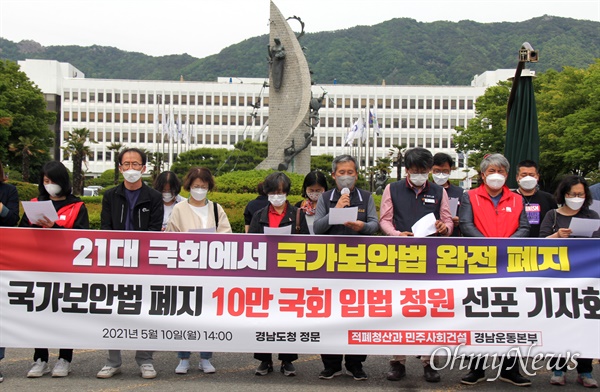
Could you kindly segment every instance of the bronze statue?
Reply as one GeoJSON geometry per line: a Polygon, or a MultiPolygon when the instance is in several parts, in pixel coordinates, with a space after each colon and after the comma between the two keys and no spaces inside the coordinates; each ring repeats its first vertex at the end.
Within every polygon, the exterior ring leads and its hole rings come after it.
{"type": "Polygon", "coordinates": [[[272,48],[270,45],[268,46],[269,56],[269,61],[273,83],[273,87],[278,91],[281,86],[283,78],[284,64],[286,55],[284,46],[281,43],[280,38],[274,38],[275,45],[272,48]]]}

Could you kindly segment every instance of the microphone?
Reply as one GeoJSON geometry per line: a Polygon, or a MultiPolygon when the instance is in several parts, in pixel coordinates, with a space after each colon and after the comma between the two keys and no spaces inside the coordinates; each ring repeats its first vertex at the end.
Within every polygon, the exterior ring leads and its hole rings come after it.
{"type": "Polygon", "coordinates": [[[342,189],[340,193],[341,193],[341,195],[351,194],[350,193],[350,192],[349,188],[346,187],[342,189]]]}

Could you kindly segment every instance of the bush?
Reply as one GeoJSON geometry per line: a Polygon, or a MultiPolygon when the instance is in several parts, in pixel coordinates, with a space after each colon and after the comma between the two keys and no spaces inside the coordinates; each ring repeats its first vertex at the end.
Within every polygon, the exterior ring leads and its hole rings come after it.
{"type": "MultiPolygon", "coordinates": [[[[274,172],[274,170],[251,170],[249,171],[236,171],[225,174],[215,178],[217,191],[227,193],[247,193],[256,194],[256,186],[261,182],[270,174],[274,172]]],[[[285,174],[290,178],[292,185],[290,194],[295,195],[300,195],[304,178],[302,175],[294,173],[286,172],[285,174]]]]}
{"type": "Polygon", "coordinates": [[[19,200],[28,201],[32,199],[37,197],[39,193],[38,190],[38,185],[20,181],[9,180],[8,183],[16,186],[19,198],[19,200]]]}
{"type": "MultiPolygon", "coordinates": [[[[110,169],[105,171],[97,178],[89,179],[85,180],[86,186],[91,185],[99,185],[105,187],[114,186],[114,169],[110,169]]],[[[119,182],[124,181],[123,175],[119,172],[119,182]]]]}

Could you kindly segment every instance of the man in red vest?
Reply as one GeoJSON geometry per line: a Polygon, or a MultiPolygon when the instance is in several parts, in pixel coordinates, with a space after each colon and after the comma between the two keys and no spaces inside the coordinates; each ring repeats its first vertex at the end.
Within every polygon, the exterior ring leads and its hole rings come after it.
{"type": "MultiPolygon", "coordinates": [[[[502,154],[492,154],[484,157],[480,165],[480,175],[484,183],[477,188],[462,194],[459,215],[461,235],[468,237],[528,237],[530,227],[526,213],[522,196],[511,191],[505,184],[510,166],[508,161],[502,154]]],[[[530,386],[532,382],[520,374],[517,360],[515,356],[503,358],[500,376],[500,380],[519,386],[530,386]]],[[[485,374],[484,361],[472,358],[469,365],[470,372],[461,379],[461,383],[471,385],[486,380],[485,374]]]]}

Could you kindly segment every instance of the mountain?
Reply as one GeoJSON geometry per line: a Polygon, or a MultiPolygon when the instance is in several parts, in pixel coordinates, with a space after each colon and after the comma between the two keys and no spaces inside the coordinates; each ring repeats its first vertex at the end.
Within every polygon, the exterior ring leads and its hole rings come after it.
{"type": "MultiPolygon", "coordinates": [[[[518,51],[524,41],[530,42],[540,53],[540,62],[529,66],[540,73],[549,69],[561,70],[563,66],[585,68],[600,56],[600,23],[545,15],[522,22],[480,23],[466,20],[458,22],[441,21],[424,23],[407,18],[397,18],[372,26],[361,26],[330,32],[309,33],[300,39],[316,83],[325,84],[334,82],[349,84],[381,84],[384,79],[387,84],[412,85],[469,85],[473,75],[501,68],[516,68],[518,51]]],[[[219,76],[256,77],[264,78],[268,76],[267,55],[268,36],[264,35],[247,39],[224,49],[218,54],[199,59],[186,54],[155,57],[140,53],[123,51],[116,48],[93,45],[89,47],[71,46],[43,46],[33,41],[23,41],[16,43],[0,38],[0,57],[14,61],[28,58],[57,60],[71,63],[91,78],[177,80],[182,74],[187,81],[214,81],[219,76]]]]}

